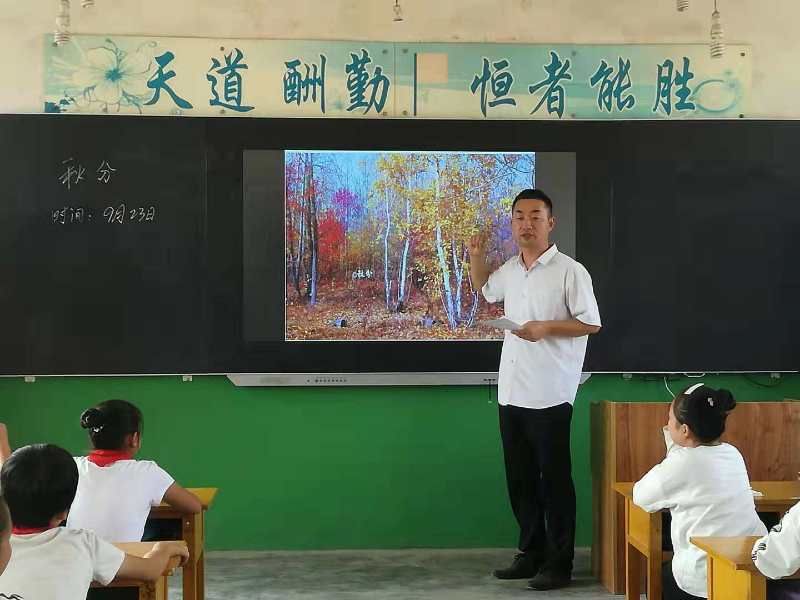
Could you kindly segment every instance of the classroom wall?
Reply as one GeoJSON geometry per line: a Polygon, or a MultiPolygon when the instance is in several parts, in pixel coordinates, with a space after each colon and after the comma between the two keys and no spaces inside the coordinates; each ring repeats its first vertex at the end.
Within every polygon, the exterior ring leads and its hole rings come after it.
{"type": "MultiPolygon", "coordinates": [[[[198,377],[186,384],[177,377],[145,377],[137,378],[38,378],[35,383],[24,383],[21,378],[0,379],[0,419],[8,423],[13,446],[49,440],[77,453],[86,452],[87,440],[77,421],[83,409],[106,398],[121,397],[137,403],[146,415],[142,456],[156,460],[187,486],[217,486],[222,490],[208,518],[208,545],[215,550],[440,547],[513,547],[516,543],[514,522],[506,498],[495,397],[487,388],[463,387],[429,388],[236,388],[223,377],[198,377]]],[[[624,381],[620,375],[596,375],[580,388],[573,426],[573,466],[578,498],[577,545],[590,545],[592,528],[588,420],[590,402],[611,399],[623,401],[665,401],[665,420],[669,396],[662,379],[624,381]]],[[[750,379],[740,376],[714,376],[703,379],[711,385],[729,387],[739,400],[773,400],[800,396],[800,375],[784,377],[775,388],[767,375],[750,379]]],[[[685,378],[668,382],[674,392],[691,382],[685,378]]],[[[653,435],[661,437],[658,424],[654,424],[653,435]]]]}
{"type": "MultiPolygon", "coordinates": [[[[79,0],[73,0],[73,32],[101,34],[144,34],[174,36],[384,40],[391,41],[448,41],[602,43],[707,43],[713,0],[691,0],[691,10],[681,14],[675,10],[675,0],[467,0],[401,0],[407,20],[400,24],[392,23],[392,0],[245,0],[97,0],[92,13],[81,9],[79,0]]],[[[796,36],[796,23],[800,15],[800,4],[795,0],[771,0],[767,3],[750,0],[721,0],[719,4],[727,39],[733,43],[748,43],[753,46],[754,76],[750,117],[797,118],[795,91],[800,88],[800,71],[795,67],[800,51],[800,36],[796,36]]],[[[41,111],[42,55],[42,35],[53,30],[57,0],[6,0],[0,4],[0,112],[37,112],[41,111]]]]}
{"type": "MultiPolygon", "coordinates": [[[[8,422],[14,445],[49,440],[80,454],[87,446],[77,422],[81,409],[109,397],[123,397],[139,404],[147,415],[143,456],[156,459],[188,486],[220,486],[221,494],[208,519],[210,549],[271,549],[514,546],[515,527],[506,501],[494,396],[487,388],[370,388],[236,389],[223,377],[199,377],[187,384],[176,378],[142,378],[41,378],[31,385],[16,379],[0,379],[0,420],[8,422]]],[[[690,13],[677,14],[674,0],[501,0],[492,4],[483,0],[401,0],[407,20],[400,25],[391,22],[391,0],[226,0],[98,0],[94,12],[81,11],[78,0],[73,0],[74,33],[366,40],[606,43],[706,43],[712,2],[693,0],[690,13]]],[[[794,30],[800,11],[797,0],[774,0],[768,3],[723,0],[720,5],[728,41],[753,45],[754,75],[750,117],[796,119],[795,92],[800,84],[800,38],[794,30]]],[[[0,112],[35,113],[41,111],[42,35],[52,30],[56,0],[0,3],[0,112]]],[[[574,469],[578,493],[578,544],[589,545],[591,536],[588,407],[595,400],[648,401],[669,399],[663,381],[623,380],[619,375],[594,376],[579,392],[573,429],[574,469]]],[[[791,375],[774,388],[763,387],[742,377],[710,377],[708,383],[728,385],[743,401],[800,396],[800,377],[791,375]]]]}

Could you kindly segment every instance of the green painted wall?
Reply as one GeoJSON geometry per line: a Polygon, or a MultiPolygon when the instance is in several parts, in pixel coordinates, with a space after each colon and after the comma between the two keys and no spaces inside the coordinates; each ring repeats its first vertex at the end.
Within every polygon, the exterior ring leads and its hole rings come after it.
{"type": "MultiPolygon", "coordinates": [[[[138,404],[146,416],[142,457],[155,459],[186,486],[219,486],[221,495],[207,518],[209,549],[306,549],[432,547],[512,547],[516,542],[515,525],[506,499],[494,391],[476,387],[350,388],[236,388],[223,377],[198,377],[186,384],[177,377],[41,378],[29,385],[20,378],[0,379],[0,419],[9,425],[12,446],[44,441],[60,444],[74,453],[85,453],[88,442],[78,424],[79,413],[86,407],[115,396],[138,404]]],[[[573,424],[574,473],[578,495],[578,545],[590,545],[592,529],[589,454],[589,403],[596,401],[666,401],[670,398],[661,379],[624,381],[619,375],[597,375],[580,388],[573,424]]],[[[791,375],[774,387],[763,387],[742,376],[716,376],[703,379],[711,385],[729,387],[740,401],[800,397],[800,376],[791,375]]],[[[669,382],[674,392],[688,383],[678,380],[669,382]]],[[[758,376],[756,382],[771,383],[768,377],[758,376]]]]}

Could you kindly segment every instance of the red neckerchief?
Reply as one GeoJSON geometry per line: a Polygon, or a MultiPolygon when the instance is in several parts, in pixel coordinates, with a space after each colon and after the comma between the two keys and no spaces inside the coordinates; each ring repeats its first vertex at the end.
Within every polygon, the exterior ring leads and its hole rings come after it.
{"type": "Polygon", "coordinates": [[[52,528],[48,527],[35,527],[31,528],[19,527],[14,526],[12,529],[12,534],[17,535],[25,535],[42,533],[52,528]]]}
{"type": "Polygon", "coordinates": [[[133,458],[131,454],[127,452],[114,450],[93,450],[87,457],[88,461],[100,467],[104,467],[109,466],[120,460],[130,460],[133,458]]]}

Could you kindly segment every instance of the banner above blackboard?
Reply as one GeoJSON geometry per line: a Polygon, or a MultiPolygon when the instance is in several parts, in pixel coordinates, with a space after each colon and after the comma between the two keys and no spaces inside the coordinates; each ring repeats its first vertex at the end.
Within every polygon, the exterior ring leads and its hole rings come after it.
{"type": "Polygon", "coordinates": [[[66,46],[53,46],[49,37],[45,41],[44,112],[121,113],[152,115],[181,114],[189,116],[470,118],[525,119],[650,119],[735,118],[744,116],[751,87],[751,52],[749,46],[729,46],[725,58],[711,59],[707,45],[537,45],[506,44],[411,44],[360,42],[87,36],[77,35],[66,46]]]}

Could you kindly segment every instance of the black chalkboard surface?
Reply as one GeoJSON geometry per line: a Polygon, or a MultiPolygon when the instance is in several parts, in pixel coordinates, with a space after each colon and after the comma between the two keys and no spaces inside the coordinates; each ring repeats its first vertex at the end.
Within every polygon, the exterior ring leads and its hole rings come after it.
{"type": "MultiPolygon", "coordinates": [[[[499,342],[290,342],[248,343],[243,328],[243,156],[246,150],[324,149],[361,150],[461,150],[570,152],[576,155],[576,254],[592,275],[605,327],[590,340],[586,371],[787,371],[800,369],[800,169],[800,124],[783,122],[533,122],[316,119],[155,118],[37,115],[0,118],[0,374],[265,372],[270,373],[453,372],[497,370],[499,342]]],[[[279,273],[284,263],[282,173],[279,160],[269,207],[272,227],[260,247],[278,267],[273,299],[262,309],[284,313],[284,286],[279,273]]]]}
{"type": "Polygon", "coordinates": [[[7,117],[0,120],[0,177],[0,332],[0,367],[3,373],[142,373],[179,372],[205,366],[207,353],[204,331],[205,311],[205,153],[201,123],[171,119],[119,119],[7,117]]]}
{"type": "Polygon", "coordinates": [[[587,249],[587,266],[606,261],[607,270],[598,264],[594,275],[605,309],[605,332],[593,339],[586,366],[593,371],[754,371],[797,370],[800,366],[800,322],[794,314],[800,304],[800,173],[794,163],[797,154],[774,153],[755,144],[735,155],[720,158],[711,153],[704,156],[695,151],[682,158],[679,153],[615,165],[609,188],[614,192],[607,207],[594,207],[599,219],[608,220],[610,231],[606,248],[587,249]]]}

